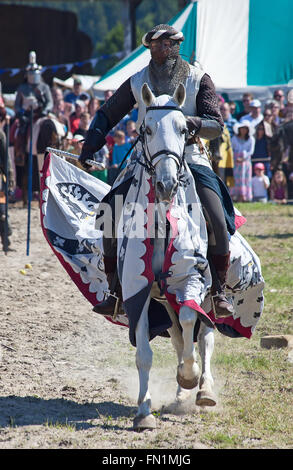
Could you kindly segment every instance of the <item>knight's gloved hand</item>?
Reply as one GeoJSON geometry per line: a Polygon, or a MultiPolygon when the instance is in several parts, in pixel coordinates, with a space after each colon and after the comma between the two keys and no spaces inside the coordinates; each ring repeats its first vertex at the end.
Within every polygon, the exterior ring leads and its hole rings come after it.
{"type": "Polygon", "coordinates": [[[79,157],[79,161],[86,170],[88,170],[91,166],[86,163],[86,160],[92,160],[93,158],[93,151],[84,143],[81,153],[79,157]]]}
{"type": "Polygon", "coordinates": [[[86,162],[86,160],[94,160],[93,154],[100,150],[106,143],[105,137],[100,129],[90,128],[87,133],[85,140],[79,160],[81,164],[82,164],[84,168],[88,169],[91,167],[86,162]]]}
{"type": "Polygon", "coordinates": [[[197,135],[200,130],[202,125],[202,121],[200,117],[196,116],[187,116],[186,118],[186,122],[188,130],[189,136],[192,137],[196,135],[197,135]]]}

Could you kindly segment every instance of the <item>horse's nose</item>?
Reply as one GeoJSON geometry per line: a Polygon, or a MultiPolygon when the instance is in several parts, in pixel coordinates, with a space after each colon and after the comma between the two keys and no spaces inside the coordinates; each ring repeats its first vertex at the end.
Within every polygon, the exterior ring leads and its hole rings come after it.
{"type": "Polygon", "coordinates": [[[165,201],[170,202],[175,194],[178,188],[178,182],[174,179],[176,178],[171,178],[171,180],[165,181],[157,181],[156,185],[158,198],[163,201],[165,201]]]}

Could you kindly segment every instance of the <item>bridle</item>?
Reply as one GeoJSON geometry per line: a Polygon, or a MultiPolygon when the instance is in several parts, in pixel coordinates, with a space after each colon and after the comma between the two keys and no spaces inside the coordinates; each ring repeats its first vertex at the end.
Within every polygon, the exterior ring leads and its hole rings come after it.
{"type": "MultiPolygon", "coordinates": [[[[139,160],[140,164],[145,167],[146,171],[151,175],[155,175],[155,170],[156,160],[159,156],[164,154],[173,157],[177,165],[178,171],[178,175],[181,174],[184,163],[185,153],[185,149],[188,137],[188,132],[186,129],[185,136],[185,141],[182,155],[177,154],[177,153],[167,149],[163,149],[159,151],[152,155],[150,153],[145,136],[146,131],[145,122],[145,118],[140,127],[139,139],[142,144],[144,162],[139,160]],[[145,147],[147,150],[148,155],[146,154],[145,147]]],[[[163,106],[148,106],[146,109],[146,113],[152,110],[156,111],[159,110],[169,110],[178,111],[184,114],[181,108],[176,106],[171,106],[165,105],[163,106]]]]}

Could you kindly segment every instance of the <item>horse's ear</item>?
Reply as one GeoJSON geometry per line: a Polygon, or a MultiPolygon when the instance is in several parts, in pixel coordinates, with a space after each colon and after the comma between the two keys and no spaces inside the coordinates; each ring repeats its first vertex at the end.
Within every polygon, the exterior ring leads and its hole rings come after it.
{"type": "Polygon", "coordinates": [[[155,97],[147,84],[148,83],[144,83],[141,90],[142,98],[146,106],[150,106],[154,103],[155,99],[155,97]]]}
{"type": "Polygon", "coordinates": [[[185,87],[181,82],[177,87],[172,98],[178,103],[179,107],[183,106],[186,98],[186,92],[185,87]]]}

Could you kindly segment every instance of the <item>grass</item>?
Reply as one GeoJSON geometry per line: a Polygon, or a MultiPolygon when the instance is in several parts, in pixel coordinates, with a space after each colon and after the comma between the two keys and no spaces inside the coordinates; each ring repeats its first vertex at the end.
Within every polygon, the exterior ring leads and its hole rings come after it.
{"type": "Polygon", "coordinates": [[[242,214],[247,217],[247,223],[239,230],[260,258],[265,285],[265,306],[263,314],[251,339],[226,339],[222,335],[216,334],[215,352],[212,361],[216,377],[225,381],[219,396],[225,413],[219,418],[218,413],[210,413],[210,427],[217,426],[217,432],[209,431],[206,435],[217,448],[265,447],[272,448],[291,448],[293,443],[292,404],[293,378],[293,364],[288,359],[288,349],[262,349],[260,345],[260,337],[267,335],[293,334],[293,303],[292,299],[293,285],[293,206],[285,206],[281,207],[270,204],[237,204],[242,214]]]}
{"type": "MultiPolygon", "coordinates": [[[[212,360],[212,370],[219,402],[217,407],[193,413],[191,428],[196,430],[196,440],[210,447],[217,448],[293,448],[292,402],[293,382],[293,363],[289,359],[289,351],[285,349],[263,349],[260,345],[260,339],[266,335],[293,334],[293,206],[285,206],[281,207],[269,204],[254,203],[256,204],[237,204],[238,209],[247,219],[247,223],[239,230],[260,258],[265,285],[265,308],[255,331],[250,340],[243,338],[234,339],[223,336],[219,332],[215,332],[215,348],[212,360]]],[[[164,347],[159,354],[167,353],[164,347]]],[[[158,418],[164,419],[163,412],[158,418]]],[[[190,433],[186,433],[187,440],[190,433]]]]}

